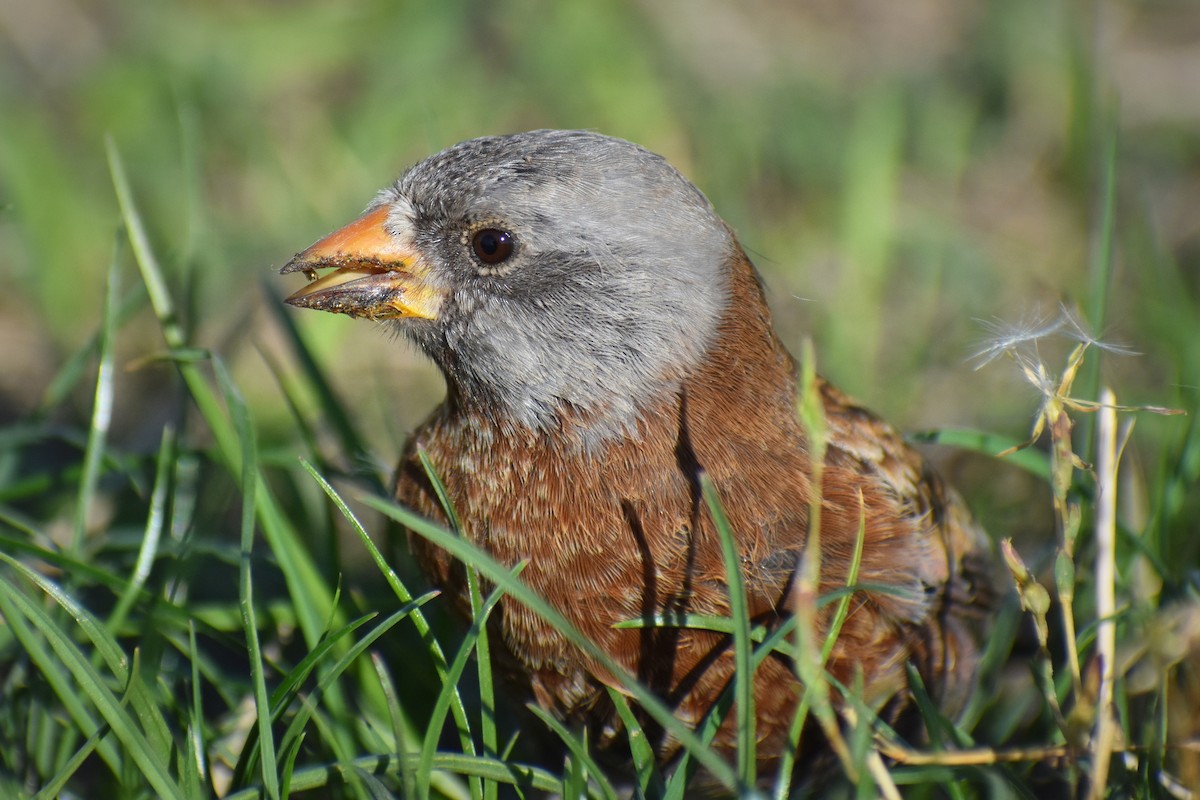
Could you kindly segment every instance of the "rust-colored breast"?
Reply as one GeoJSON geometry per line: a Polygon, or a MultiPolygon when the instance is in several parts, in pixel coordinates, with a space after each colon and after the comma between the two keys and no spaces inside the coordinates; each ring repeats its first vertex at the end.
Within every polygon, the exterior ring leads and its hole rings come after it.
{"type": "MultiPolygon", "coordinates": [[[[720,545],[698,490],[701,469],[713,479],[740,544],[752,614],[771,623],[787,616],[788,587],[806,538],[812,484],[806,436],[796,420],[795,364],[775,337],[752,266],[741,256],[733,267],[733,303],[706,364],[692,374],[664,382],[664,396],[643,411],[637,435],[587,454],[570,431],[587,420],[564,418],[562,429],[549,434],[513,430],[484,410],[442,406],[416,434],[397,473],[398,500],[435,519],[444,519],[414,451],[426,449],[472,539],[505,564],[529,561],[522,577],[590,637],[675,706],[681,718],[698,722],[730,680],[734,662],[727,637],[686,629],[613,629],[616,622],[666,612],[729,614],[720,545]]],[[[822,588],[844,585],[860,523],[865,518],[866,540],[859,581],[893,586],[893,592],[857,594],[829,666],[845,681],[861,668],[870,695],[884,701],[905,687],[904,664],[913,659],[931,685],[954,695],[970,682],[977,658],[973,635],[961,620],[979,599],[971,590],[973,556],[985,542],[962,505],[894,431],[827,384],[822,386],[830,436],[822,489],[822,588]]],[[[497,621],[510,671],[526,677],[538,703],[562,716],[592,723],[599,732],[616,726],[600,696],[609,677],[522,605],[504,599],[497,621]]],[[[755,675],[761,753],[765,759],[779,755],[799,691],[789,663],[769,657],[755,675]]],[[[413,537],[413,551],[428,575],[466,607],[462,573],[443,552],[413,537]]],[[[717,743],[732,744],[732,730],[723,732],[717,743]]]]}

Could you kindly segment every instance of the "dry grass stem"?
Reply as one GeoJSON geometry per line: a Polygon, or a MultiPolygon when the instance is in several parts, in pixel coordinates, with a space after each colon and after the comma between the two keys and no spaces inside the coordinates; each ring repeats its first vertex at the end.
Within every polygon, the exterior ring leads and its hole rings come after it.
{"type": "Polygon", "coordinates": [[[1101,673],[1095,732],[1092,739],[1092,775],[1087,796],[1096,800],[1104,796],[1112,750],[1118,740],[1119,732],[1113,708],[1113,687],[1115,678],[1116,636],[1114,617],[1116,610],[1115,584],[1116,574],[1115,547],[1116,543],[1117,445],[1117,422],[1114,393],[1106,387],[1100,398],[1103,407],[1099,414],[1096,475],[1097,481],[1097,499],[1095,510],[1096,561],[1095,566],[1097,633],[1097,656],[1101,673]]]}

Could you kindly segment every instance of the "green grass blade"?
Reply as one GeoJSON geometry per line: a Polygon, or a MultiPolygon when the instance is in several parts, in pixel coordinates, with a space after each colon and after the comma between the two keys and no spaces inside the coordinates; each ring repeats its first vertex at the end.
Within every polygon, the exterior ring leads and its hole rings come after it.
{"type": "MultiPolygon", "coordinates": [[[[477,656],[478,676],[481,708],[480,731],[481,746],[485,757],[493,757],[497,754],[498,740],[495,717],[495,704],[494,683],[492,678],[490,649],[487,626],[479,624],[472,628],[476,635],[474,645],[477,656]]],[[[418,449],[418,455],[425,473],[432,485],[443,509],[451,523],[451,530],[459,536],[466,536],[461,520],[445,486],[438,475],[427,453],[422,449],[418,449]]],[[[483,613],[483,600],[477,573],[468,567],[466,571],[468,593],[473,620],[480,620],[483,613]]],[[[484,788],[486,800],[494,800],[496,793],[496,784],[488,783],[484,788]]]]}
{"type": "Polygon", "coordinates": [[[131,668],[124,651],[92,614],[54,582],[1,552],[0,557],[45,593],[67,612],[95,647],[98,654],[117,681],[127,686],[127,695],[142,724],[146,740],[152,746],[157,757],[165,763],[174,749],[174,742],[158,701],[143,683],[135,668],[131,668]]]}
{"type": "Polygon", "coordinates": [[[476,776],[499,783],[507,783],[517,786],[526,786],[545,791],[554,791],[561,788],[561,781],[555,776],[538,768],[487,758],[457,754],[439,754],[434,762],[434,768],[438,770],[452,772],[465,776],[476,776]]]}
{"type": "MultiPolygon", "coordinates": [[[[398,599],[403,603],[412,602],[413,596],[384,558],[356,516],[337,492],[316,470],[309,462],[301,458],[301,465],[318,484],[353,528],[368,552],[372,560],[398,599]]],[[[445,685],[448,673],[448,661],[423,612],[418,609],[412,615],[412,621],[431,659],[440,682],[445,685]]],[[[454,696],[450,709],[457,730],[462,731],[470,728],[465,707],[460,697],[454,696]]],[[[460,737],[460,743],[465,753],[474,745],[468,739],[460,737]]]]}
{"type": "MultiPolygon", "coordinates": [[[[18,614],[37,629],[46,640],[60,662],[71,674],[83,693],[91,701],[137,767],[140,774],[161,798],[184,798],[184,794],[171,776],[168,766],[157,755],[155,748],[139,728],[136,721],[107,687],[104,679],[90,663],[88,659],[49,615],[12,586],[7,580],[0,580],[0,612],[12,623],[18,614]]],[[[89,736],[95,732],[94,727],[86,732],[89,736]]]]}
{"type": "MultiPolygon", "coordinates": [[[[911,691],[929,738],[928,742],[929,748],[935,751],[944,751],[946,737],[950,737],[958,747],[970,747],[973,743],[969,737],[957,729],[955,725],[943,715],[930,695],[919,672],[911,662],[905,665],[911,691]]],[[[952,782],[944,787],[950,800],[967,800],[960,787],[952,782]]]]}
{"type": "Polygon", "coordinates": [[[109,734],[110,730],[108,726],[104,724],[91,734],[84,743],[51,780],[43,784],[34,796],[35,800],[54,800],[63,796],[65,787],[70,779],[92,755],[103,738],[109,734]]]}
{"type": "MultiPolygon", "coordinates": [[[[272,693],[269,701],[273,719],[278,719],[284,710],[296,697],[303,683],[322,660],[334,649],[340,640],[377,617],[379,612],[369,612],[354,620],[323,638],[317,647],[308,652],[302,660],[291,670],[284,677],[280,684],[272,693]]],[[[430,592],[413,601],[414,608],[426,602],[433,597],[434,593],[430,592]]]]}
{"type": "MultiPolygon", "coordinates": [[[[42,420],[54,409],[66,402],[85,375],[90,375],[92,360],[100,351],[105,324],[102,320],[101,329],[93,334],[82,346],[78,348],[66,359],[50,381],[42,394],[38,408],[32,416],[33,420],[42,420]]],[[[141,309],[146,299],[144,289],[139,285],[126,293],[119,302],[113,315],[113,329],[118,330],[141,309]]]]}
{"type": "Polygon", "coordinates": [[[653,748],[625,696],[611,687],[606,687],[610,699],[626,730],[626,738],[630,746],[633,767],[638,783],[639,796],[651,800],[663,797],[665,790],[665,781],[659,769],[653,748]]]}
{"type": "MultiPolygon", "coordinates": [[[[775,796],[780,799],[788,796],[801,737],[812,699],[806,690],[789,725],[789,745],[783,752],[779,765],[775,796]]],[[[823,670],[828,661],[849,611],[849,606],[853,591],[840,594],[834,616],[822,647],[819,667],[823,670]]],[[[856,585],[865,544],[865,508],[861,507],[862,499],[860,494],[860,519],[850,566],[847,575],[847,588],[852,590],[856,585]]]]}
{"type": "Polygon", "coordinates": [[[400,759],[402,797],[414,797],[416,790],[415,772],[412,766],[412,760],[404,757],[410,752],[414,738],[413,726],[403,711],[391,672],[383,658],[378,653],[371,653],[371,660],[387,703],[388,714],[394,745],[395,754],[400,759]]]}
{"type": "MultiPolygon", "coordinates": [[[[555,792],[561,789],[561,780],[544,769],[487,758],[441,753],[435,758],[434,768],[440,771],[466,776],[474,776],[519,787],[527,787],[546,792],[555,792]]],[[[293,774],[291,789],[293,794],[316,790],[341,783],[347,769],[361,770],[373,775],[396,773],[399,769],[397,757],[385,755],[365,755],[353,759],[345,764],[309,766],[298,770],[293,774]]],[[[261,796],[256,788],[246,788],[226,795],[225,800],[255,800],[261,796]]]]}
{"type": "MultiPolygon", "coordinates": [[[[815,356],[811,341],[805,340],[801,356],[800,392],[797,413],[808,437],[812,492],[809,501],[809,514],[805,545],[797,566],[789,601],[795,621],[796,639],[794,669],[804,690],[789,730],[789,752],[797,749],[809,709],[813,710],[831,746],[845,765],[847,756],[829,699],[829,685],[821,656],[824,646],[816,641],[817,616],[822,558],[821,544],[824,473],[828,434],[824,403],[816,372],[815,356]]],[[[776,797],[784,797],[788,794],[792,757],[789,753],[783,760],[777,780],[776,797]]]]}
{"type": "Polygon", "coordinates": [[[616,800],[619,796],[612,784],[608,780],[590,753],[586,743],[582,738],[569,730],[561,722],[539,707],[531,704],[527,708],[553,731],[566,746],[577,762],[596,783],[603,798],[607,800],[616,800]]]}
{"type": "Polygon", "coordinates": [[[757,754],[756,716],[754,702],[754,681],[753,648],[741,556],[729,521],[715,487],[707,475],[701,475],[701,490],[717,531],[723,554],[732,623],[735,669],[733,678],[737,727],[738,773],[743,786],[754,786],[756,782],[757,754]]]}
{"type": "Polygon", "coordinates": [[[115,385],[113,374],[115,324],[118,288],[118,247],[114,246],[113,258],[110,264],[103,307],[98,349],[99,359],[92,412],[85,451],[83,471],[80,483],[70,551],[77,553],[81,551],[86,533],[88,511],[93,503],[107,436],[112,419],[115,385]]]}
{"type": "Polygon", "coordinates": [[[631,696],[721,783],[730,788],[738,787],[737,775],[719,756],[706,747],[697,735],[678,720],[664,704],[632,676],[611,656],[586,637],[564,616],[488,555],[475,546],[408,510],[384,499],[365,496],[363,502],[381,512],[478,570],[480,574],[547,621],[572,644],[598,663],[620,683],[622,689],[631,696]]]}
{"type": "MultiPolygon", "coordinates": [[[[307,642],[312,645],[318,640],[333,609],[331,593],[303,543],[281,512],[260,475],[256,477],[256,510],[263,534],[282,571],[295,605],[298,622],[307,642]]],[[[187,349],[187,341],[160,267],[151,247],[116,145],[111,139],[106,142],[111,176],[126,229],[142,279],[146,286],[166,344],[173,351],[187,349]]],[[[188,358],[175,362],[193,400],[211,431],[222,459],[237,479],[241,478],[241,446],[233,427],[222,411],[221,404],[196,363],[188,358]]]]}
{"type": "MultiPolygon", "coordinates": [[[[115,593],[119,593],[128,584],[125,579],[84,560],[69,555],[62,551],[40,546],[32,541],[5,535],[0,532],[0,551],[11,555],[25,554],[46,562],[79,580],[83,579],[110,589],[115,593]]],[[[47,539],[41,532],[31,527],[24,521],[0,509],[0,524],[11,527],[26,534],[29,540],[43,540],[47,539]]],[[[187,618],[181,613],[180,619],[187,618]]]]}
{"type": "Polygon", "coordinates": [[[438,500],[450,523],[450,530],[461,537],[465,535],[463,524],[444,484],[441,480],[424,448],[418,448],[417,454],[425,474],[430,481],[438,500]]]}
{"type": "MultiPolygon", "coordinates": [[[[971,429],[961,429],[946,428],[909,434],[906,438],[914,443],[944,445],[992,456],[1023,444],[1024,439],[971,429]]],[[[1023,469],[1033,475],[1046,481],[1050,480],[1050,466],[1048,454],[1033,448],[1023,448],[1010,453],[1004,457],[1003,461],[1023,469]]]]}
{"type": "Polygon", "coordinates": [[[185,784],[190,800],[203,800],[209,793],[202,777],[207,771],[206,757],[207,749],[204,737],[204,721],[203,700],[201,690],[201,669],[199,653],[196,640],[194,623],[188,623],[188,646],[186,652],[191,672],[191,685],[192,693],[187,730],[187,749],[184,774],[185,784]]]}
{"type": "MultiPolygon", "coordinates": [[[[335,649],[338,641],[374,619],[378,614],[373,612],[362,616],[339,630],[331,633],[293,669],[271,695],[271,718],[275,721],[281,720],[283,713],[299,694],[301,685],[319,664],[331,655],[336,655],[335,649]]],[[[395,621],[400,621],[404,616],[414,613],[434,597],[434,593],[427,593],[406,604],[391,615],[399,614],[395,621]]],[[[318,688],[330,685],[330,675],[324,669],[317,683],[318,688]]],[[[361,642],[349,647],[341,656],[343,661],[351,652],[361,652],[361,642]]],[[[370,638],[371,643],[385,631],[376,629],[370,638]]],[[[283,745],[288,746],[287,736],[283,736],[283,745]]]]}
{"type": "Polygon", "coordinates": [[[113,183],[130,243],[153,307],[159,320],[164,337],[169,347],[173,349],[185,347],[186,342],[159,264],[151,246],[147,232],[134,203],[132,189],[127,178],[119,152],[113,139],[106,138],[106,149],[113,183]]]}
{"type": "MultiPolygon", "coordinates": [[[[314,691],[306,697],[304,702],[290,722],[280,741],[285,750],[302,734],[309,721],[314,718],[318,702],[334,687],[341,676],[370,646],[418,607],[417,603],[409,603],[389,615],[372,628],[358,641],[351,646],[321,673],[314,691]]],[[[349,747],[343,742],[337,731],[325,732],[326,740],[342,761],[348,764],[354,760],[349,747]]]]}
{"type": "Polygon", "coordinates": [[[119,632],[129,612],[141,593],[158,553],[158,548],[165,522],[167,497],[171,474],[174,463],[175,436],[173,427],[169,425],[164,427],[157,460],[154,487],[151,495],[144,534],[131,578],[122,592],[114,609],[106,622],[106,629],[114,635],[119,632]]]}
{"type": "MultiPolygon", "coordinates": [[[[821,651],[821,665],[822,669],[827,664],[838,639],[842,627],[849,613],[852,594],[848,592],[841,595],[821,651]]],[[[847,574],[846,584],[852,587],[856,585],[865,545],[866,531],[866,510],[861,491],[859,494],[860,518],[850,565],[847,574]]]]}
{"type": "MultiPolygon", "coordinates": [[[[70,676],[59,659],[47,649],[45,640],[34,632],[20,615],[15,612],[7,601],[5,592],[17,590],[8,584],[5,578],[0,577],[0,615],[6,620],[6,626],[16,641],[24,650],[42,678],[62,704],[62,709],[78,731],[88,738],[95,736],[109,730],[107,724],[97,722],[81,698],[70,676]]],[[[123,756],[111,738],[102,738],[97,746],[100,755],[114,775],[120,776],[124,770],[123,756]]]]}
{"type": "MultiPolygon", "coordinates": [[[[301,661],[285,675],[268,700],[272,722],[279,722],[289,705],[294,701],[308,677],[330,654],[346,636],[377,617],[376,611],[364,615],[322,638],[316,647],[309,651],[301,661]]],[[[240,758],[234,769],[235,783],[239,785],[248,782],[248,773],[258,763],[257,750],[259,731],[253,728],[248,733],[240,758]]],[[[429,593],[413,603],[413,609],[431,598],[434,593],[429,593]]],[[[284,740],[281,746],[286,749],[291,744],[284,740]]]]}
{"type": "Polygon", "coordinates": [[[95,646],[109,672],[122,684],[128,680],[130,665],[125,653],[94,616],[70,595],[50,579],[31,569],[5,553],[0,553],[0,559],[22,574],[31,583],[46,594],[72,617],[79,627],[95,646]]]}
{"type": "MultiPolygon", "coordinates": [[[[494,686],[492,675],[490,651],[486,621],[491,609],[486,606],[480,589],[478,576],[473,569],[468,568],[468,590],[473,621],[479,621],[475,631],[474,649],[476,654],[477,675],[480,699],[480,717],[479,724],[482,753],[485,757],[496,757],[498,748],[494,686]]],[[[494,800],[497,796],[497,786],[493,781],[482,784],[484,800],[494,800]]]]}
{"type": "MultiPolygon", "coordinates": [[[[424,797],[428,795],[430,778],[432,774],[434,756],[447,713],[452,704],[461,702],[459,683],[464,670],[492,611],[503,595],[502,589],[497,588],[479,607],[470,627],[454,659],[450,664],[431,712],[417,767],[417,784],[418,796],[424,797]]],[[[459,735],[465,754],[474,755],[474,744],[469,728],[459,728],[459,735]]],[[[472,781],[471,790],[473,798],[481,793],[481,785],[472,781]]]]}
{"type": "Polygon", "coordinates": [[[213,366],[241,446],[241,485],[242,503],[239,574],[239,600],[248,652],[257,719],[258,749],[262,781],[267,798],[277,800],[281,797],[275,742],[271,725],[271,707],[267,691],[254,601],[252,559],[254,537],[258,470],[255,437],[244,402],[237,391],[221,360],[214,359],[213,366]]]}
{"type": "Polygon", "coordinates": [[[283,766],[281,780],[281,793],[283,797],[288,797],[292,789],[292,781],[295,771],[295,763],[306,736],[302,733],[289,745],[285,746],[282,756],[283,766]]]}

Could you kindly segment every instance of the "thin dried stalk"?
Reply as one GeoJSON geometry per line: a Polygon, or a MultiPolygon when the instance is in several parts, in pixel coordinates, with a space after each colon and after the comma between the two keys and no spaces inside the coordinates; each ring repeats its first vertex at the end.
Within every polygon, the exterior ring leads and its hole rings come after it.
{"type": "Polygon", "coordinates": [[[1095,567],[1097,628],[1097,656],[1100,667],[1100,686],[1097,704],[1096,724],[1091,746],[1093,770],[1087,797],[1098,800],[1104,795],[1111,755],[1119,734],[1113,707],[1113,687],[1115,676],[1116,644],[1114,615],[1116,611],[1115,582],[1116,495],[1117,491],[1117,423],[1114,393],[1107,387],[1102,393],[1098,424],[1097,461],[1096,469],[1097,493],[1095,532],[1097,553],[1095,567]]]}

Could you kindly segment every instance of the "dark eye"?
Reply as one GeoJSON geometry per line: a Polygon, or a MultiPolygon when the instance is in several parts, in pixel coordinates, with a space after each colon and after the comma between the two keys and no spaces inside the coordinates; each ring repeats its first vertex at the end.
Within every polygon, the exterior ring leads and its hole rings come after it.
{"type": "Polygon", "coordinates": [[[504,261],[510,257],[514,250],[514,244],[511,236],[508,232],[498,229],[486,228],[476,232],[472,239],[473,252],[480,261],[488,265],[493,265],[504,261]]]}

